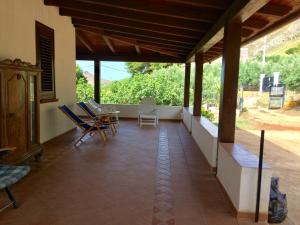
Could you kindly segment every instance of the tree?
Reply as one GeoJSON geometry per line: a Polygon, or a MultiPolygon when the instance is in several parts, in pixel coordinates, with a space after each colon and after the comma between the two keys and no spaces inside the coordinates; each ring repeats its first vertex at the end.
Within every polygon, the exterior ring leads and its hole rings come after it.
{"type": "Polygon", "coordinates": [[[287,54],[290,55],[296,54],[300,54],[300,45],[299,43],[296,47],[290,48],[284,52],[287,54]]]}
{"type": "Polygon", "coordinates": [[[76,84],[78,84],[79,80],[82,79],[83,79],[83,81],[87,83],[87,79],[86,78],[83,74],[83,70],[81,69],[79,65],[76,65],[76,84]]]}
{"type": "Polygon", "coordinates": [[[256,60],[248,60],[244,62],[241,62],[240,64],[239,77],[239,82],[244,88],[249,89],[258,89],[260,76],[261,72],[261,64],[256,60]]]}
{"type": "Polygon", "coordinates": [[[155,70],[161,69],[162,68],[166,68],[174,64],[168,63],[152,63],[144,62],[146,63],[132,62],[127,62],[126,65],[127,71],[134,76],[141,74],[149,74],[153,72],[155,70]]]}
{"type": "Polygon", "coordinates": [[[77,101],[82,101],[86,102],[91,99],[93,98],[94,88],[93,89],[92,85],[88,84],[83,78],[79,78],[79,79],[77,83],[76,90],[76,95],[77,101]]]}
{"type": "Polygon", "coordinates": [[[139,104],[142,97],[149,96],[155,97],[157,105],[182,105],[183,97],[183,67],[179,65],[174,65],[165,68],[165,67],[155,70],[150,74],[138,74],[130,78],[125,79],[120,81],[115,81],[108,85],[102,88],[101,96],[103,103],[130,104],[139,104]]]}
{"type": "Polygon", "coordinates": [[[221,76],[221,64],[219,63],[214,63],[212,64],[206,64],[204,65],[203,76],[203,84],[202,95],[203,103],[207,103],[219,105],[220,94],[221,76]]]}

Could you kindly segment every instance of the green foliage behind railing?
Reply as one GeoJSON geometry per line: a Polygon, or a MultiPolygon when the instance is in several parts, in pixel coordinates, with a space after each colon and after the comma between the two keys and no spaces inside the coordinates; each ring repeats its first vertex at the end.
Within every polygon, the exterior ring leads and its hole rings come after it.
{"type": "Polygon", "coordinates": [[[155,70],[148,74],[137,74],[129,78],[118,81],[115,81],[110,84],[103,86],[101,92],[101,98],[103,103],[126,104],[139,104],[142,98],[146,96],[151,96],[155,98],[157,105],[168,105],[175,106],[182,105],[183,99],[183,67],[179,65],[173,65],[166,68],[162,68],[155,70]]]}

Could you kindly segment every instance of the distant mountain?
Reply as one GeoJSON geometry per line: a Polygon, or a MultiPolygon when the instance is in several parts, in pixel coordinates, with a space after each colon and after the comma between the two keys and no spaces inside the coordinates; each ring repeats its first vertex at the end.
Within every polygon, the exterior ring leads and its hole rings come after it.
{"type": "MultiPolygon", "coordinates": [[[[94,74],[89,73],[91,72],[85,71],[83,72],[84,78],[85,76],[89,84],[94,85],[94,74]]],[[[109,84],[113,81],[110,80],[101,79],[101,84],[109,84]]]]}
{"type": "Polygon", "coordinates": [[[266,54],[267,56],[276,55],[286,55],[286,52],[288,49],[297,47],[300,43],[300,19],[299,19],[271,33],[266,36],[266,40],[263,39],[265,38],[261,38],[245,46],[244,47],[244,48],[248,48],[248,55],[250,58],[255,56],[262,55],[262,51],[264,46],[264,42],[266,41],[266,54]]]}

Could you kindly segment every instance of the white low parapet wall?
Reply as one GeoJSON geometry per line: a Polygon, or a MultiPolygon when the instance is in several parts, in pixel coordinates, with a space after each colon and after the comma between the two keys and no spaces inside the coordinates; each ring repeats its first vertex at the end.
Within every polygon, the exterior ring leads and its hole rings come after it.
{"type": "Polygon", "coordinates": [[[211,167],[212,167],[213,171],[216,167],[217,150],[218,134],[218,130],[217,126],[210,121],[204,117],[197,117],[193,116],[192,112],[192,108],[184,108],[183,111],[183,121],[188,130],[191,132],[192,136],[203,154],[211,167]]]}
{"type": "MultiPolygon", "coordinates": [[[[234,208],[237,217],[242,218],[254,218],[256,205],[257,186],[258,174],[258,157],[240,145],[231,143],[219,143],[218,164],[218,170],[217,177],[227,194],[234,208]]],[[[263,167],[261,189],[260,212],[260,220],[267,220],[269,201],[269,197],[272,171],[265,163],[263,167]]]]}
{"type": "Polygon", "coordinates": [[[205,117],[197,117],[193,116],[192,119],[192,135],[202,152],[212,169],[215,170],[216,166],[217,166],[216,162],[217,158],[217,153],[218,133],[218,129],[216,125],[215,125],[205,117]]]}
{"type": "Polygon", "coordinates": [[[190,133],[191,131],[192,133],[192,119],[193,115],[192,108],[188,107],[184,107],[183,110],[183,122],[186,127],[190,133]]]}
{"type": "MultiPolygon", "coordinates": [[[[182,107],[180,106],[172,106],[156,105],[155,107],[157,110],[159,119],[182,120],[182,107]]],[[[108,106],[113,106],[117,109],[116,110],[120,111],[119,117],[122,118],[138,118],[139,110],[140,112],[140,107],[139,105],[127,104],[103,104],[108,106]]]]}
{"type": "MultiPolygon", "coordinates": [[[[211,167],[213,169],[217,168],[217,177],[227,196],[232,205],[232,209],[237,217],[242,218],[253,219],[255,214],[257,185],[258,167],[258,157],[240,145],[231,143],[220,143],[218,148],[218,127],[206,118],[193,116],[192,108],[183,108],[183,122],[187,128],[211,167]]],[[[270,168],[266,165],[264,165],[263,169],[260,208],[260,220],[267,220],[270,188],[272,172],[270,168]]]]}

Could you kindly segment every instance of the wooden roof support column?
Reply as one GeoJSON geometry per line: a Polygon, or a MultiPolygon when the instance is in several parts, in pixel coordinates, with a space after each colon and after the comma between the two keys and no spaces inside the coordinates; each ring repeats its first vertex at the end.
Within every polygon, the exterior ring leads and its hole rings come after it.
{"type": "Polygon", "coordinates": [[[203,76],[203,72],[204,56],[202,52],[198,52],[195,56],[195,62],[196,66],[195,79],[194,98],[194,102],[193,115],[196,116],[201,116],[202,97],[202,86],[203,76]]]}
{"type": "Polygon", "coordinates": [[[94,100],[98,103],[100,104],[100,91],[101,75],[100,69],[101,61],[100,63],[99,59],[95,59],[94,62],[94,100]]]}
{"type": "Polygon", "coordinates": [[[238,19],[234,19],[228,22],[225,27],[224,38],[224,44],[222,64],[221,87],[221,93],[219,115],[219,120],[218,137],[220,142],[233,143],[235,138],[235,124],[237,101],[238,80],[239,72],[240,51],[241,43],[241,21],[238,17],[238,19]]]}
{"type": "Polygon", "coordinates": [[[189,63],[185,63],[185,72],[184,89],[184,107],[189,107],[190,91],[190,78],[191,64],[189,63]]]}

